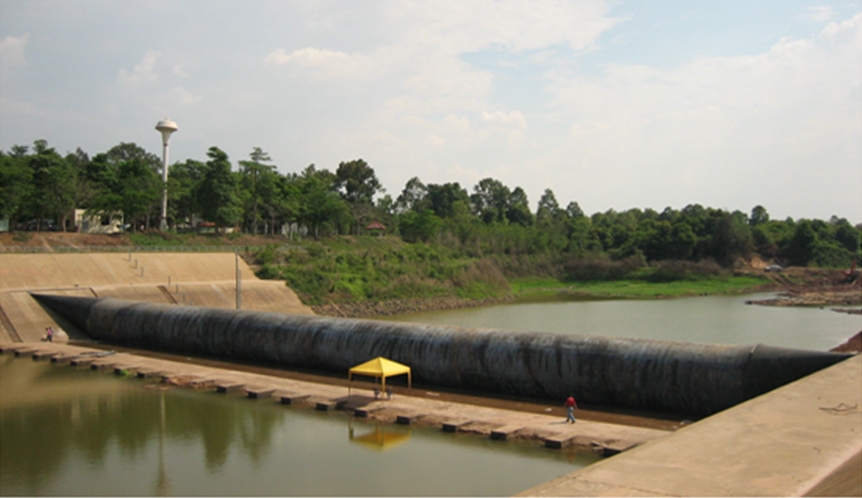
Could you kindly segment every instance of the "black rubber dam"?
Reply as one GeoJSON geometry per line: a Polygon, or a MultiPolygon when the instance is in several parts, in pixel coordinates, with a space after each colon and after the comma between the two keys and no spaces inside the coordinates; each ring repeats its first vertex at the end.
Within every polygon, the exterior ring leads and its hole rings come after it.
{"type": "Polygon", "coordinates": [[[133,302],[114,299],[35,295],[36,299],[97,340],[148,349],[179,353],[208,355],[230,360],[256,361],[347,373],[349,368],[380,355],[412,367],[414,382],[556,400],[574,393],[579,402],[701,416],[712,414],[836,363],[852,355],[754,345],[725,345],[452,327],[397,323],[133,302]]]}

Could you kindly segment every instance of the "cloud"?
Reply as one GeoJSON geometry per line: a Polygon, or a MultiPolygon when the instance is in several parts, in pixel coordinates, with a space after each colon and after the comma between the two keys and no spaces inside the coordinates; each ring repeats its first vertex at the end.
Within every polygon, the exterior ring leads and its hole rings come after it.
{"type": "Polygon", "coordinates": [[[356,76],[361,72],[367,61],[362,55],[351,55],[344,52],[312,47],[306,47],[287,53],[286,49],[280,48],[267,55],[262,62],[266,65],[279,66],[288,66],[307,71],[311,74],[323,78],[330,78],[341,77],[348,74],[356,76]]]}
{"type": "MultiPolygon", "coordinates": [[[[814,178],[831,170],[835,173],[862,160],[858,139],[862,134],[862,93],[859,86],[862,31],[862,14],[849,21],[829,24],[817,38],[801,40],[784,37],[763,54],[737,57],[702,57],[671,71],[636,65],[607,65],[602,76],[591,78],[556,74],[549,90],[569,120],[568,153],[580,178],[590,178],[601,190],[611,182],[618,185],[617,192],[628,192],[628,199],[618,199],[611,205],[645,205],[661,190],[668,204],[694,201],[722,206],[709,197],[748,198],[751,205],[777,198],[784,212],[795,210],[793,204],[816,203],[798,195],[800,189],[820,183],[814,178]]],[[[812,190],[810,199],[819,198],[812,190]]]]}
{"type": "Polygon", "coordinates": [[[14,68],[22,67],[27,64],[25,51],[30,37],[28,32],[18,38],[10,35],[0,40],[0,69],[3,73],[10,71],[14,68]]]}
{"type": "Polygon", "coordinates": [[[809,8],[807,14],[808,18],[816,22],[823,22],[831,20],[836,14],[834,10],[831,6],[814,6],[809,8]]]}
{"type": "Polygon", "coordinates": [[[386,10],[389,23],[399,27],[405,44],[412,46],[421,45],[432,46],[443,52],[452,53],[474,52],[496,46],[501,46],[518,53],[559,44],[564,44],[575,50],[582,50],[592,45],[601,33],[616,24],[617,20],[607,17],[608,6],[602,1],[561,2],[557,0],[542,0],[527,2],[516,0],[473,0],[469,2],[426,2],[425,1],[390,2],[386,10]]]}
{"type": "Polygon", "coordinates": [[[155,71],[155,66],[161,54],[159,51],[151,50],[146,52],[142,60],[134,68],[131,72],[121,68],[118,73],[118,80],[121,86],[126,90],[133,91],[138,89],[145,85],[156,83],[160,80],[155,71]]]}
{"type": "Polygon", "coordinates": [[[489,125],[507,128],[514,128],[521,129],[526,127],[526,120],[523,114],[519,111],[514,111],[507,113],[503,111],[493,111],[495,112],[482,111],[480,118],[480,122],[489,125]]]}

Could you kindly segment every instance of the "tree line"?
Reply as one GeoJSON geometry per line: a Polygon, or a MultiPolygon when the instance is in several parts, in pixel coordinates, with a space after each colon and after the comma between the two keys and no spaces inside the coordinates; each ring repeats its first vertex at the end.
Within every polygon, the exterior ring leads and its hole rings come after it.
{"type": "MultiPolygon", "coordinates": [[[[668,261],[714,261],[726,267],[757,252],[765,259],[792,265],[846,267],[852,259],[860,260],[860,229],[843,218],[772,220],[764,206],[757,205],[748,213],[691,205],[679,210],[668,207],[660,213],[652,209],[609,210],[587,216],[575,201],[560,205],[551,189],[546,189],[532,213],[526,192],[519,186],[512,189],[493,178],[482,179],[469,191],[457,183],[425,184],[417,177],[410,179],[396,197],[386,194],[372,167],[361,159],[341,162],[335,172],[310,165],[300,172],[281,174],[265,151],[257,147],[234,167],[225,151],[211,146],[204,162],[191,159],[169,165],[168,195],[168,222],[172,230],[190,229],[199,220],[253,234],[277,234],[289,226],[305,227],[311,235],[362,234],[370,221],[378,221],[407,242],[435,242],[477,257],[492,254],[520,256],[555,254],[558,261],[594,260],[651,262],[668,261]]],[[[94,216],[121,212],[130,230],[157,228],[161,212],[161,158],[132,143],[122,143],[92,157],[80,149],[62,156],[41,139],[31,146],[16,145],[0,153],[0,216],[8,218],[11,230],[21,229],[31,222],[41,231],[46,220],[55,220],[59,230],[74,230],[73,209],[85,209],[94,216]]]]}

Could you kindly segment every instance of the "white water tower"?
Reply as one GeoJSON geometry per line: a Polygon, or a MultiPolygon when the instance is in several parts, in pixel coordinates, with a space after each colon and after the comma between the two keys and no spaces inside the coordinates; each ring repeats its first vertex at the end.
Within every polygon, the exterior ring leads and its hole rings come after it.
{"type": "Polygon", "coordinates": [[[172,133],[178,130],[178,125],[169,119],[165,118],[157,123],[155,129],[161,133],[163,145],[163,196],[161,217],[158,230],[163,231],[167,231],[167,191],[168,169],[168,156],[169,140],[172,133]]]}

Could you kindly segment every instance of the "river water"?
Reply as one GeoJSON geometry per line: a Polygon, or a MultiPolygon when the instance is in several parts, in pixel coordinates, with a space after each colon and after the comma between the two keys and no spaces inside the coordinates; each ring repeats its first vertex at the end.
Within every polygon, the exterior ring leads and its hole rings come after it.
{"type": "Polygon", "coordinates": [[[419,313],[389,317],[384,320],[470,327],[602,336],[626,337],[723,344],[757,344],[826,351],[842,343],[862,329],[862,316],[836,312],[826,308],[778,307],[744,304],[750,300],[771,298],[776,295],[763,293],[740,296],[713,296],[652,300],[595,300],[585,299],[514,303],[488,307],[419,313]]]}
{"type": "MultiPolygon", "coordinates": [[[[9,356],[0,357],[0,495],[51,496],[64,495],[307,496],[510,495],[591,464],[598,458],[589,453],[545,449],[531,444],[499,442],[475,435],[445,434],[438,429],[380,425],[349,416],[228,395],[161,389],[158,384],[9,356]]],[[[815,308],[776,308],[746,305],[744,301],[767,295],[656,300],[566,301],[510,304],[490,307],[398,316],[390,320],[493,328],[736,344],[764,343],[769,345],[821,350],[828,350],[862,329],[862,317],[815,308]]]]}
{"type": "Polygon", "coordinates": [[[548,449],[531,444],[498,442],[476,435],[444,433],[437,429],[380,424],[334,413],[235,396],[181,390],[160,390],[156,383],[6,355],[0,359],[0,496],[142,496],[165,495],[200,496],[507,496],[589,465],[599,458],[591,453],[548,449]]]}

